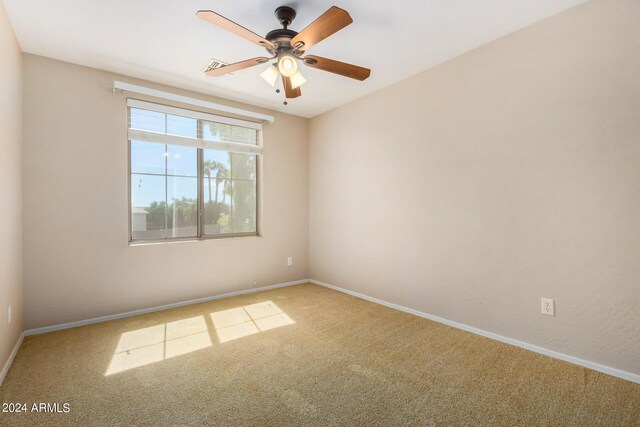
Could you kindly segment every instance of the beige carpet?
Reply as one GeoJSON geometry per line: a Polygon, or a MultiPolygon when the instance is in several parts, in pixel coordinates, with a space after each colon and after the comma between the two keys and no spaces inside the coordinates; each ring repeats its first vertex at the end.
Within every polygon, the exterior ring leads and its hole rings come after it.
{"type": "Polygon", "coordinates": [[[254,425],[514,425],[601,426],[640,425],[640,385],[635,384],[429,321],[314,285],[299,285],[26,338],[0,390],[0,402],[50,403],[70,404],[70,413],[0,414],[1,425],[254,425]]]}

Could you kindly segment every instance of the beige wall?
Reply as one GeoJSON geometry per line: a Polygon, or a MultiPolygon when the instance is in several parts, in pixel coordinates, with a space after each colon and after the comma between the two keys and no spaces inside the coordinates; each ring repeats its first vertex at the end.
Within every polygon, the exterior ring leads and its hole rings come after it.
{"type": "Polygon", "coordinates": [[[310,157],[310,277],[325,282],[570,355],[640,374],[640,25],[640,3],[634,0],[591,1],[478,49],[400,83],[310,120],[310,157]],[[540,296],[556,299],[556,317],[540,315],[540,296]]]}
{"type": "Polygon", "coordinates": [[[262,237],[137,246],[127,246],[127,214],[128,204],[126,114],[125,95],[112,93],[113,80],[121,80],[236,106],[241,105],[79,66],[25,54],[24,61],[25,108],[24,156],[25,328],[32,328],[79,320],[245,289],[273,284],[307,278],[307,189],[307,119],[243,106],[250,109],[275,115],[275,123],[264,125],[262,237]],[[294,266],[287,267],[286,256],[294,256],[294,266]]]}
{"type": "Polygon", "coordinates": [[[4,9],[4,5],[0,1],[0,370],[2,369],[21,333],[23,328],[22,251],[21,233],[22,229],[22,188],[21,181],[22,159],[21,153],[22,133],[22,55],[19,47],[4,9]],[[11,324],[7,324],[7,309],[12,305],[13,319],[11,324]]]}

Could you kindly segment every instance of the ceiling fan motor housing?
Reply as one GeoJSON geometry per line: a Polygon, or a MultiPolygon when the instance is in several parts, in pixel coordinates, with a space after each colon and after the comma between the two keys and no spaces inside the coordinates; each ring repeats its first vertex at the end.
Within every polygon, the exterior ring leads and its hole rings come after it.
{"type": "Polygon", "coordinates": [[[269,32],[264,38],[279,47],[291,47],[290,41],[295,37],[298,33],[292,30],[286,29],[276,29],[269,32]]]}
{"type": "Polygon", "coordinates": [[[296,14],[295,10],[290,7],[282,6],[276,9],[274,13],[283,28],[270,31],[265,37],[265,39],[274,44],[277,48],[277,52],[271,52],[275,54],[279,52],[283,49],[291,49],[292,47],[290,42],[298,33],[287,28],[295,18],[296,14]]]}

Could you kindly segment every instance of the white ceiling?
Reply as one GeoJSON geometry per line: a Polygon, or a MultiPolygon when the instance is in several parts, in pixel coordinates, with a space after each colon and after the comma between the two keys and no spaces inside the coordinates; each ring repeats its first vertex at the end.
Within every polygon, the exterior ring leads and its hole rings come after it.
{"type": "Polygon", "coordinates": [[[324,112],[404,79],[484,44],[583,2],[585,0],[399,0],[387,2],[366,0],[308,0],[302,1],[266,0],[3,0],[23,51],[35,54],[193,90],[308,117],[324,112]],[[372,68],[371,78],[362,82],[302,66],[302,72],[308,81],[302,88],[303,95],[284,106],[281,97],[258,76],[265,64],[230,75],[211,79],[201,72],[210,59],[214,58],[230,63],[266,54],[263,49],[237,36],[197,18],[194,13],[201,8],[213,10],[263,36],[279,26],[272,12],[281,4],[296,8],[297,17],[290,28],[299,32],[333,4],[350,12],[354,23],[310,49],[309,53],[372,68]]]}

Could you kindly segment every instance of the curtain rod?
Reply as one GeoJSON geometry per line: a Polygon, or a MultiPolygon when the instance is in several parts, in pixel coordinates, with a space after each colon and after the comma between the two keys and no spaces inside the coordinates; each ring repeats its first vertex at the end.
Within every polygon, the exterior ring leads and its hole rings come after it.
{"type": "Polygon", "coordinates": [[[257,119],[271,123],[275,120],[273,116],[233,107],[176,94],[118,81],[114,81],[113,92],[119,91],[129,92],[151,96],[164,99],[191,105],[202,107],[209,109],[233,114],[249,118],[257,119]]]}

